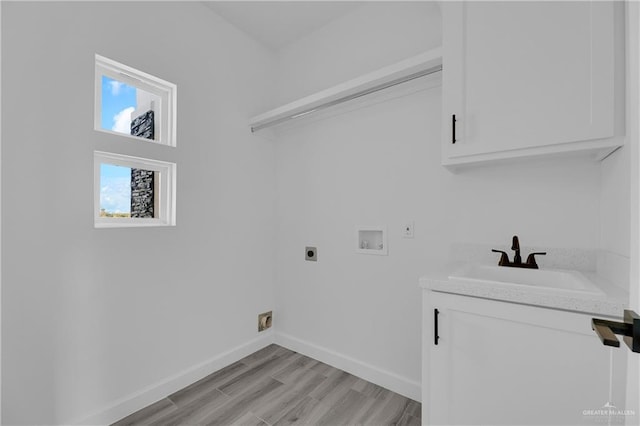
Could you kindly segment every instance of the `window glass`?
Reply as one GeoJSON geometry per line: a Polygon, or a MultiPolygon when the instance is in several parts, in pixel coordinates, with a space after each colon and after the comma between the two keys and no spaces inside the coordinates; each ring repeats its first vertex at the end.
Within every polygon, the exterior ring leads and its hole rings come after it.
{"type": "Polygon", "coordinates": [[[127,218],[131,217],[131,168],[117,165],[101,163],[100,166],[100,217],[118,217],[127,218]]]}
{"type": "Polygon", "coordinates": [[[103,163],[100,166],[100,217],[121,218],[155,218],[157,213],[156,194],[157,172],[140,168],[134,168],[103,163]]]}
{"type": "Polygon", "coordinates": [[[102,129],[153,140],[155,140],[155,110],[160,101],[159,97],[136,87],[103,75],[101,87],[101,113],[100,120],[102,129]]]}

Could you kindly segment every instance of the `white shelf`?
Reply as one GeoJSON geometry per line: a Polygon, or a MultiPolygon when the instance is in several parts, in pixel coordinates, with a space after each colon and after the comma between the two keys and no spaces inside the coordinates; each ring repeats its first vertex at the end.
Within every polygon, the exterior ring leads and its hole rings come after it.
{"type": "Polygon", "coordinates": [[[366,74],[324,90],[276,108],[251,118],[249,123],[252,131],[255,131],[315,112],[316,110],[325,108],[344,101],[349,100],[367,93],[401,81],[430,71],[435,72],[442,68],[442,50],[437,48],[366,74]]]}
{"type": "Polygon", "coordinates": [[[452,158],[442,158],[442,165],[453,171],[462,170],[468,167],[480,166],[484,164],[504,163],[525,160],[555,157],[576,157],[581,156],[595,162],[601,161],[624,145],[624,137],[613,137],[613,138],[582,141],[560,144],[552,144],[545,146],[534,147],[497,152],[492,152],[452,158]]]}

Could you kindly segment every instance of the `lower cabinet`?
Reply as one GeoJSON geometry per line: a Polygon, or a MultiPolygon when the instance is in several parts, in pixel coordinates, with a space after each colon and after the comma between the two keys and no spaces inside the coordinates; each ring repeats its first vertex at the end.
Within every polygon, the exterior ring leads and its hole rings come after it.
{"type": "MultiPolygon", "coordinates": [[[[424,290],[423,298],[423,425],[570,425],[607,424],[611,410],[624,410],[626,361],[628,350],[624,344],[619,348],[604,347],[591,328],[590,321],[594,315],[590,315],[424,290]]],[[[621,418],[610,419],[618,425],[621,418]]]]}

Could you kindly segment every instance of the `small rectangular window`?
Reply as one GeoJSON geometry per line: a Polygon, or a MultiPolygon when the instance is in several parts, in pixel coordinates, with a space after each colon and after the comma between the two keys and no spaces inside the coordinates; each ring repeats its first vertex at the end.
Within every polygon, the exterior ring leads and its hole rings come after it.
{"type": "Polygon", "coordinates": [[[154,160],[96,151],[94,155],[95,227],[159,226],[175,225],[175,164],[154,160]]]}
{"type": "Polygon", "coordinates": [[[176,146],[176,101],[177,89],[176,85],[96,54],[95,89],[95,129],[103,131],[172,146],[176,146]]]}

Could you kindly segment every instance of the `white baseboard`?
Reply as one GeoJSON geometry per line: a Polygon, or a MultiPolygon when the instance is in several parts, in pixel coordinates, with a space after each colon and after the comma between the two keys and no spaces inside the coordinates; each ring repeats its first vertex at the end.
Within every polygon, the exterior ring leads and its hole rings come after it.
{"type": "Polygon", "coordinates": [[[275,332],[275,338],[274,343],[335,367],[378,385],[397,393],[417,401],[421,401],[421,385],[420,383],[394,373],[387,371],[345,355],[283,333],[275,332]]]}
{"type": "Polygon", "coordinates": [[[79,425],[95,425],[110,424],[139,410],[205,377],[210,374],[227,366],[253,353],[274,342],[274,336],[273,331],[267,331],[259,336],[243,344],[201,363],[120,399],[115,401],[105,408],[80,421],[69,423],[79,425]]]}

